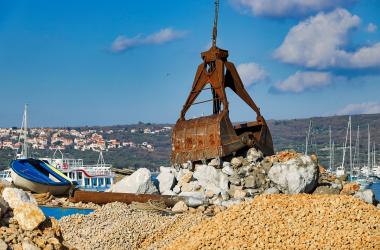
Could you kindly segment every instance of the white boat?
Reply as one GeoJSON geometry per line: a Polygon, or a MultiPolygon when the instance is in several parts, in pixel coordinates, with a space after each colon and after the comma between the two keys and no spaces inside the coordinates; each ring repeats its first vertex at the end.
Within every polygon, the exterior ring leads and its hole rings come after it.
{"type": "Polygon", "coordinates": [[[60,150],[56,150],[54,153],[52,158],[39,158],[42,160],[48,162],[62,173],[73,181],[77,182],[78,186],[80,189],[96,191],[104,191],[109,188],[113,185],[115,179],[115,175],[112,170],[112,165],[105,163],[103,155],[101,151],[100,151],[98,160],[97,164],[91,165],[84,165],[83,159],[76,159],[64,158],[63,154],[60,150]],[[57,152],[61,154],[60,158],[55,157],[57,152]]]}

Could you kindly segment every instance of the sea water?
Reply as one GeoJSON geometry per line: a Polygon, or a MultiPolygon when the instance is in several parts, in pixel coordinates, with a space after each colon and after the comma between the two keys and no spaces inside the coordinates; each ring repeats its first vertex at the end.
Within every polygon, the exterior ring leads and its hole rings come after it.
{"type": "Polygon", "coordinates": [[[91,213],[95,210],[91,209],[72,208],[62,207],[57,207],[43,206],[39,206],[40,208],[43,212],[46,217],[53,217],[58,220],[65,216],[67,216],[75,214],[82,214],[86,215],[91,213]]]}
{"type": "Polygon", "coordinates": [[[374,193],[375,195],[376,200],[379,200],[380,202],[380,180],[378,179],[372,183],[369,187],[374,193]]]}

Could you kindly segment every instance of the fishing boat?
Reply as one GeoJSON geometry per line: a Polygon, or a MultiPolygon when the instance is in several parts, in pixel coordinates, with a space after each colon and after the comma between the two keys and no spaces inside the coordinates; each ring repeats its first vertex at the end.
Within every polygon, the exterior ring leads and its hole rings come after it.
{"type": "Polygon", "coordinates": [[[36,159],[29,158],[27,159],[17,159],[12,161],[10,165],[11,169],[11,177],[14,185],[21,188],[25,190],[29,190],[36,193],[44,193],[49,192],[54,195],[60,195],[67,194],[71,188],[75,186],[76,184],[58,170],[46,162],[36,159]]]}
{"type": "Polygon", "coordinates": [[[21,129],[21,133],[19,138],[19,142],[22,143],[21,152],[16,152],[15,160],[11,161],[10,168],[11,178],[14,185],[23,189],[38,193],[44,193],[49,192],[54,195],[60,195],[67,194],[71,188],[72,188],[77,184],[66,176],[47,162],[37,159],[30,158],[29,146],[27,141],[28,133],[28,105],[25,105],[21,129]]]}

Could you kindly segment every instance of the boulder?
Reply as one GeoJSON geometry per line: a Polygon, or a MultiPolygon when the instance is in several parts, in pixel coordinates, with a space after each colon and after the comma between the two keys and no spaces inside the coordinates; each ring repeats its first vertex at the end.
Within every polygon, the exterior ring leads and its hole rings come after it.
{"type": "Polygon", "coordinates": [[[18,223],[22,229],[27,230],[32,230],[36,228],[46,219],[45,216],[42,211],[36,204],[26,202],[19,205],[13,209],[14,218],[18,223]]]}
{"type": "Polygon", "coordinates": [[[2,240],[0,238],[0,250],[7,250],[8,248],[7,244],[2,240]]]}
{"type": "Polygon", "coordinates": [[[229,196],[233,197],[235,193],[236,190],[242,190],[242,186],[230,185],[230,189],[228,191],[229,196]]]}
{"type": "Polygon", "coordinates": [[[215,158],[211,160],[208,164],[209,166],[216,167],[216,168],[221,166],[221,160],[219,158],[215,158]]]}
{"type": "Polygon", "coordinates": [[[350,183],[345,184],[340,192],[340,194],[345,195],[352,195],[360,189],[360,185],[358,183],[352,182],[350,183]]]}
{"type": "Polygon", "coordinates": [[[175,196],[176,194],[174,191],[168,190],[160,194],[164,195],[175,196]]]}
{"type": "Polygon", "coordinates": [[[0,197],[1,195],[3,190],[7,187],[11,187],[12,185],[12,184],[5,180],[1,179],[0,180],[0,197]]]}
{"type": "Polygon", "coordinates": [[[188,183],[183,183],[181,189],[182,192],[191,192],[199,190],[201,187],[198,181],[192,181],[188,183]]]}
{"type": "Polygon", "coordinates": [[[181,192],[181,189],[179,185],[177,185],[173,188],[173,192],[175,192],[177,194],[181,192]]]}
{"type": "Polygon", "coordinates": [[[189,183],[191,180],[193,176],[193,173],[189,171],[188,173],[182,175],[179,179],[178,185],[179,184],[181,186],[186,183],[189,183]]]}
{"type": "Polygon", "coordinates": [[[335,194],[339,194],[340,192],[340,190],[336,188],[334,188],[330,186],[318,186],[313,193],[314,194],[328,194],[332,195],[335,194]]]}
{"type": "Polygon", "coordinates": [[[159,183],[159,189],[160,193],[165,193],[163,192],[169,191],[174,187],[176,179],[175,178],[174,174],[170,171],[162,171],[164,172],[160,172],[160,173],[157,177],[157,179],[159,183]]]}
{"type": "Polygon", "coordinates": [[[218,170],[211,166],[205,165],[196,165],[194,174],[193,175],[194,178],[198,180],[200,185],[204,187],[208,184],[212,183],[213,184],[216,186],[218,186],[219,182],[219,174],[220,170],[218,170]]]}
{"type": "Polygon", "coordinates": [[[178,195],[180,196],[191,197],[203,200],[205,198],[205,194],[202,192],[182,192],[178,195]]]}
{"type": "Polygon", "coordinates": [[[244,187],[249,188],[255,188],[257,187],[256,182],[256,178],[253,176],[249,176],[245,178],[244,181],[244,187]]]}
{"type": "Polygon", "coordinates": [[[228,176],[226,174],[222,173],[220,173],[219,180],[219,188],[223,191],[227,191],[228,189],[229,183],[228,176]]]}
{"type": "Polygon", "coordinates": [[[29,241],[23,241],[22,244],[22,249],[25,250],[38,250],[41,249],[29,241]]]}
{"type": "Polygon", "coordinates": [[[181,168],[186,169],[192,169],[192,163],[193,162],[189,161],[180,165],[183,167],[181,168]]]}
{"type": "Polygon", "coordinates": [[[127,193],[150,194],[157,193],[158,191],[151,180],[151,173],[148,169],[144,168],[139,168],[141,169],[136,170],[132,175],[125,177],[121,180],[113,185],[108,191],[111,192],[127,193]]]}
{"type": "Polygon", "coordinates": [[[319,170],[317,162],[312,160],[309,156],[303,155],[299,155],[296,157],[284,162],[279,162],[274,164],[269,171],[268,175],[269,179],[273,182],[280,191],[286,194],[309,193],[313,191],[317,185],[319,174],[319,170]]]}
{"type": "Polygon", "coordinates": [[[229,176],[234,175],[234,171],[232,167],[231,167],[229,163],[228,165],[226,165],[222,168],[222,172],[229,176]]]}
{"type": "Polygon", "coordinates": [[[271,187],[267,189],[262,193],[265,194],[278,194],[281,192],[275,187],[271,187]]]}
{"type": "Polygon", "coordinates": [[[10,208],[8,203],[2,198],[0,196],[0,219],[2,218],[9,208],[10,208]]]}
{"type": "Polygon", "coordinates": [[[172,211],[178,213],[186,212],[188,209],[188,207],[184,201],[180,201],[178,202],[173,206],[172,211]]]}
{"type": "Polygon", "coordinates": [[[257,150],[257,149],[253,147],[254,148],[250,148],[247,152],[246,157],[247,161],[252,162],[256,162],[261,159],[263,158],[263,153],[259,150],[257,150]]]}
{"type": "Polygon", "coordinates": [[[20,189],[8,187],[6,187],[3,191],[2,196],[4,200],[8,203],[9,207],[11,207],[13,209],[25,203],[37,204],[36,200],[35,199],[32,195],[30,195],[24,191],[20,189]]]}
{"type": "Polygon", "coordinates": [[[219,195],[221,192],[222,191],[221,188],[213,183],[209,183],[204,186],[206,193],[207,196],[211,198],[212,197],[215,195],[219,195]]]}
{"type": "Polygon", "coordinates": [[[233,168],[237,168],[241,166],[242,166],[243,162],[243,157],[233,157],[231,160],[231,164],[233,168]]]}
{"type": "Polygon", "coordinates": [[[235,174],[233,175],[228,178],[229,182],[235,185],[240,185],[241,181],[241,178],[237,175],[235,174]]]}
{"type": "Polygon", "coordinates": [[[246,196],[246,192],[243,190],[241,190],[237,189],[236,191],[235,189],[234,196],[232,196],[236,199],[241,199],[245,197],[246,196]]]}
{"type": "Polygon", "coordinates": [[[371,189],[367,189],[365,190],[361,190],[356,193],[353,197],[360,199],[369,204],[374,204],[375,202],[375,196],[372,190],[371,189]]]}

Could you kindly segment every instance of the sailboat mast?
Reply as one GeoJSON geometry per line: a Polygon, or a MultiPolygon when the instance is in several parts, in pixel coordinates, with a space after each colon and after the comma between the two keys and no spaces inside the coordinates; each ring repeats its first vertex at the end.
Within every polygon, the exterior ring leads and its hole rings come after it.
{"type": "Polygon", "coordinates": [[[21,130],[23,143],[22,142],[22,147],[21,156],[24,158],[28,158],[28,147],[27,143],[28,127],[28,104],[25,104],[24,112],[23,117],[22,126],[21,130]]]}
{"type": "Polygon", "coordinates": [[[332,145],[332,167],[334,167],[335,161],[335,143],[333,140],[332,145]]]}
{"type": "Polygon", "coordinates": [[[312,122],[312,120],[310,120],[309,125],[308,132],[306,137],[305,148],[305,155],[309,154],[308,153],[308,145],[310,137],[312,122]]]}
{"type": "Polygon", "coordinates": [[[349,144],[350,156],[350,178],[352,178],[352,123],[351,116],[349,116],[349,136],[350,136],[349,140],[350,146],[349,144]]]}
{"type": "Polygon", "coordinates": [[[367,178],[368,178],[371,166],[371,150],[370,146],[371,148],[370,141],[371,141],[370,138],[370,128],[368,123],[368,159],[367,174],[367,178]]]}
{"type": "Polygon", "coordinates": [[[345,156],[346,150],[348,138],[349,128],[350,122],[349,120],[347,127],[345,141],[343,145],[343,151],[342,164],[341,166],[344,170],[345,156]]]}
{"type": "Polygon", "coordinates": [[[332,166],[332,146],[331,131],[331,126],[329,126],[329,149],[330,153],[329,162],[329,168],[331,172],[332,166]]]}

